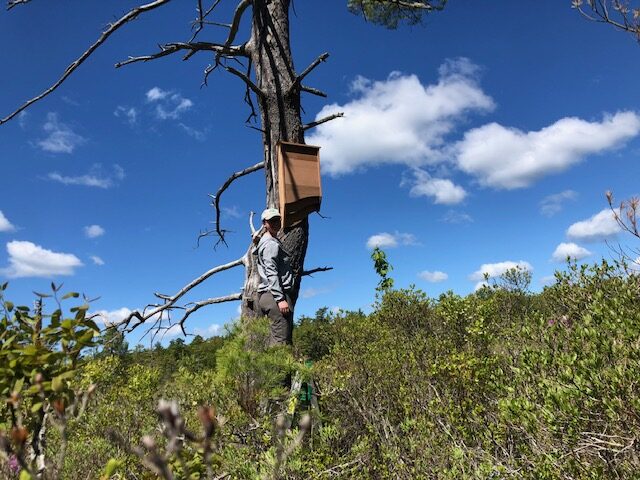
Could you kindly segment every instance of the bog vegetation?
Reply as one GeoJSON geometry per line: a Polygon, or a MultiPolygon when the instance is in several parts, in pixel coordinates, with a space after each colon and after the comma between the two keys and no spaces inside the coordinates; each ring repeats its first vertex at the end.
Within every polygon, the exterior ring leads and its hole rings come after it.
{"type": "MultiPolygon", "coordinates": [[[[529,293],[529,273],[511,270],[497,282],[464,297],[449,292],[433,299],[419,289],[394,289],[389,274],[391,270],[382,252],[375,252],[375,266],[381,276],[372,313],[318,311],[314,318],[301,318],[295,331],[294,350],[261,348],[269,327],[262,321],[238,322],[223,336],[206,339],[197,336],[189,344],[178,338],[165,347],[130,349],[115,330],[97,335],[97,326],[86,317],[87,305],[73,307],[68,319],[64,313],[66,300],[50,314],[24,307],[16,307],[4,298],[0,355],[2,395],[7,399],[0,408],[1,478],[46,478],[93,479],[197,478],[490,479],[505,478],[550,479],[640,478],[640,276],[629,273],[623,264],[572,265],[540,293],[529,293]],[[320,407],[305,415],[308,397],[290,394],[281,386],[287,374],[316,385],[320,407]]],[[[57,298],[43,298],[45,308],[57,298]]]]}

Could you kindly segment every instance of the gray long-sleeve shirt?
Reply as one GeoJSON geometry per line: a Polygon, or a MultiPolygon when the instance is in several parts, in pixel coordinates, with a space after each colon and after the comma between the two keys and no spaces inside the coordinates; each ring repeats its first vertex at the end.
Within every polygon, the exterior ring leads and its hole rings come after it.
{"type": "Polygon", "coordinates": [[[260,240],[257,248],[258,254],[258,272],[260,276],[260,284],[258,288],[259,293],[270,291],[277,303],[285,299],[285,293],[287,293],[293,288],[293,275],[290,265],[290,256],[284,248],[279,240],[266,233],[260,240]]]}

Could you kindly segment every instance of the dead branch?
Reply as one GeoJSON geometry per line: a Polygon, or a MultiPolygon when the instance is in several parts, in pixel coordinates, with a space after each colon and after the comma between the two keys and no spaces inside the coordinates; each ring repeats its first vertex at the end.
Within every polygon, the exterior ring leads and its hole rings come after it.
{"type": "Polygon", "coordinates": [[[440,10],[444,8],[444,3],[446,3],[446,0],[442,0],[439,5],[433,5],[432,2],[426,1],[417,1],[413,2],[401,0],[387,0],[389,4],[394,4],[401,8],[411,9],[416,10],[426,10],[430,11],[435,10],[440,10]]]}
{"type": "Polygon", "coordinates": [[[256,235],[256,230],[253,222],[253,218],[255,214],[255,212],[251,211],[249,217],[249,226],[252,236],[256,235]]]}
{"type": "Polygon", "coordinates": [[[623,230],[640,239],[640,227],[639,223],[640,205],[640,198],[636,197],[631,197],[630,199],[622,201],[617,208],[613,206],[613,195],[610,191],[606,191],[606,196],[609,206],[616,221],[623,230]]]}
{"type": "Polygon", "coordinates": [[[311,87],[301,85],[299,90],[316,95],[325,98],[327,97],[327,94],[318,89],[311,87]]]}
{"type": "Polygon", "coordinates": [[[329,57],[329,53],[325,52],[313,61],[301,74],[297,76],[289,89],[289,92],[298,87],[306,76],[321,63],[325,61],[329,57]]]}
{"type": "MultiPolygon", "coordinates": [[[[242,0],[236,8],[231,24],[230,30],[224,45],[225,47],[229,47],[234,41],[238,31],[242,17],[247,8],[251,5],[251,0],[242,0]]],[[[219,63],[220,53],[216,57],[216,63],[219,63]]]]}
{"type": "Polygon", "coordinates": [[[301,276],[310,276],[314,274],[315,273],[328,271],[333,270],[333,267],[320,267],[309,270],[304,270],[301,274],[301,276]]]}
{"type": "Polygon", "coordinates": [[[222,0],[215,0],[211,7],[205,12],[202,4],[202,0],[197,0],[197,7],[198,17],[192,24],[192,29],[196,29],[193,34],[189,41],[189,43],[194,41],[197,36],[207,24],[212,24],[215,22],[208,22],[205,20],[207,17],[216,7],[222,0]]]}
{"type": "Polygon", "coordinates": [[[591,21],[599,23],[605,23],[611,25],[617,29],[636,35],[636,39],[640,42],[640,9],[636,8],[631,8],[628,0],[585,0],[573,0],[572,5],[582,16],[591,21]],[[590,11],[586,11],[587,7],[590,11]]]}
{"type": "Polygon", "coordinates": [[[211,298],[204,300],[192,303],[191,306],[186,309],[184,314],[181,319],[177,322],[180,326],[182,332],[186,337],[186,332],[184,328],[184,324],[188,317],[193,313],[203,307],[209,305],[233,301],[237,301],[242,299],[242,292],[235,293],[225,296],[211,298]]]}
{"type": "Polygon", "coordinates": [[[243,73],[232,67],[224,66],[223,68],[230,73],[231,73],[243,80],[247,86],[249,88],[261,99],[264,95],[263,91],[251,80],[247,74],[243,73]]]}
{"type": "Polygon", "coordinates": [[[344,117],[344,113],[342,112],[338,112],[338,113],[330,115],[319,120],[308,123],[303,126],[303,130],[307,130],[313,128],[317,126],[335,119],[338,118],[344,117]]]}
{"type": "Polygon", "coordinates": [[[193,280],[182,288],[172,296],[156,293],[154,295],[165,302],[159,305],[150,305],[141,312],[135,310],[128,315],[119,325],[125,333],[129,333],[142,324],[154,317],[159,316],[159,320],[156,320],[156,326],[162,319],[162,315],[176,309],[184,309],[184,307],[179,307],[174,304],[189,291],[215,274],[245,264],[245,255],[243,257],[223,265],[216,266],[193,280]],[[134,318],[138,321],[130,327],[129,325],[134,318]]]}
{"type": "MultiPolygon", "coordinates": [[[[216,232],[219,237],[216,247],[220,242],[227,245],[224,237],[226,232],[220,227],[220,217],[221,213],[220,206],[220,198],[222,194],[233,182],[239,178],[264,168],[264,162],[262,161],[252,166],[240,171],[233,173],[224,183],[212,197],[212,205],[215,210],[215,218],[216,232]]],[[[201,234],[199,238],[206,235],[201,234]]]]}
{"type": "MultiPolygon", "coordinates": [[[[74,61],[68,66],[62,75],[54,84],[38,95],[27,101],[12,113],[0,120],[0,125],[7,122],[34,103],[42,99],[47,96],[59,87],[85,60],[91,56],[94,51],[107,41],[110,36],[121,27],[127,23],[135,19],[141,14],[150,11],[168,3],[171,0],[156,0],[152,2],[135,8],[131,10],[114,23],[111,23],[109,26],[91,46],[74,61]]],[[[23,0],[18,3],[25,3],[23,0]]]]}
{"type": "Polygon", "coordinates": [[[21,4],[25,4],[30,2],[32,0],[8,0],[7,6],[7,10],[10,10],[16,6],[21,4]]]}
{"type": "Polygon", "coordinates": [[[236,56],[247,57],[245,45],[237,45],[226,47],[220,44],[208,42],[190,42],[186,43],[180,42],[174,42],[161,45],[159,45],[160,51],[154,54],[139,56],[131,56],[126,60],[115,64],[115,68],[119,68],[132,63],[142,62],[146,62],[167,56],[186,49],[187,53],[182,60],[187,60],[196,53],[200,51],[207,51],[216,52],[226,57],[231,56],[236,56]]]}

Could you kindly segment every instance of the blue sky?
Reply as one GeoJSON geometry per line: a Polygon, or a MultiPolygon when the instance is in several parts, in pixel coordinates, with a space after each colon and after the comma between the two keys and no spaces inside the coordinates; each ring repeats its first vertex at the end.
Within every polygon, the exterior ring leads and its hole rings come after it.
{"type": "MultiPolygon", "coordinates": [[[[614,256],[606,242],[634,245],[631,238],[620,234],[606,212],[605,190],[612,190],[618,200],[637,194],[640,147],[640,90],[640,46],[632,37],[582,19],[566,0],[477,2],[457,0],[421,25],[389,31],[348,13],[345,2],[296,2],[291,19],[293,53],[299,71],[326,50],[332,56],[308,77],[308,83],[329,93],[329,99],[304,96],[305,122],[338,110],[346,117],[309,131],[306,142],[320,145],[323,174],[323,218],[313,215],[306,267],[333,266],[335,270],[304,279],[296,315],[313,314],[318,307],[369,309],[377,282],[369,255],[373,244],[386,249],[397,286],[417,285],[433,297],[449,289],[464,295],[473,291],[484,271],[496,275],[515,263],[533,270],[533,289],[540,289],[568,253],[587,263],[614,256]]],[[[10,282],[9,296],[21,303],[32,303],[32,291],[46,291],[51,280],[98,299],[92,307],[112,319],[153,301],[152,292],[172,293],[211,267],[241,257],[249,240],[247,213],[265,207],[261,172],[237,181],[223,197],[230,246],[215,249],[207,239],[196,249],[197,232],[212,226],[213,212],[208,198],[230,174],[261,159],[260,133],[245,126],[244,87],[233,77],[216,71],[202,89],[202,72],[211,59],[202,53],[185,62],[176,57],[114,70],[113,64],[130,56],[155,52],[157,43],[187,40],[194,9],[190,2],[177,2],[147,15],[118,32],[57,91],[0,130],[0,158],[4,164],[0,212],[0,280],[10,282]]],[[[39,1],[0,14],[0,37],[4,43],[0,103],[3,116],[56,80],[66,66],[97,38],[105,24],[135,5],[131,2],[68,1],[55,9],[39,1]]],[[[225,304],[201,310],[188,321],[188,331],[208,335],[237,315],[237,304],[225,304]]],[[[238,292],[242,282],[242,270],[224,272],[196,289],[188,301],[238,292]]],[[[219,40],[215,30],[201,38],[219,40]]]]}

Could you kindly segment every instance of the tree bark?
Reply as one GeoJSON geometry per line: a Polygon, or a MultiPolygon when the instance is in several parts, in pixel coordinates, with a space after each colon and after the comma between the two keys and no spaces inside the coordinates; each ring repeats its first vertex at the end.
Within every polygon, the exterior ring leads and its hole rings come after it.
{"type": "MultiPolygon", "coordinates": [[[[255,73],[256,84],[263,94],[257,98],[263,135],[267,207],[279,208],[278,185],[277,142],[282,141],[304,143],[304,133],[300,110],[300,87],[297,83],[290,46],[289,29],[289,0],[254,0],[251,38],[247,46],[255,73]]],[[[283,232],[281,240],[285,249],[291,254],[294,277],[294,290],[291,295],[294,305],[297,300],[308,242],[308,221],[305,220],[283,232]]],[[[255,255],[251,246],[247,254],[246,266],[247,270],[243,292],[242,309],[243,316],[261,316],[257,300],[257,289],[259,282],[255,255]]]]}

